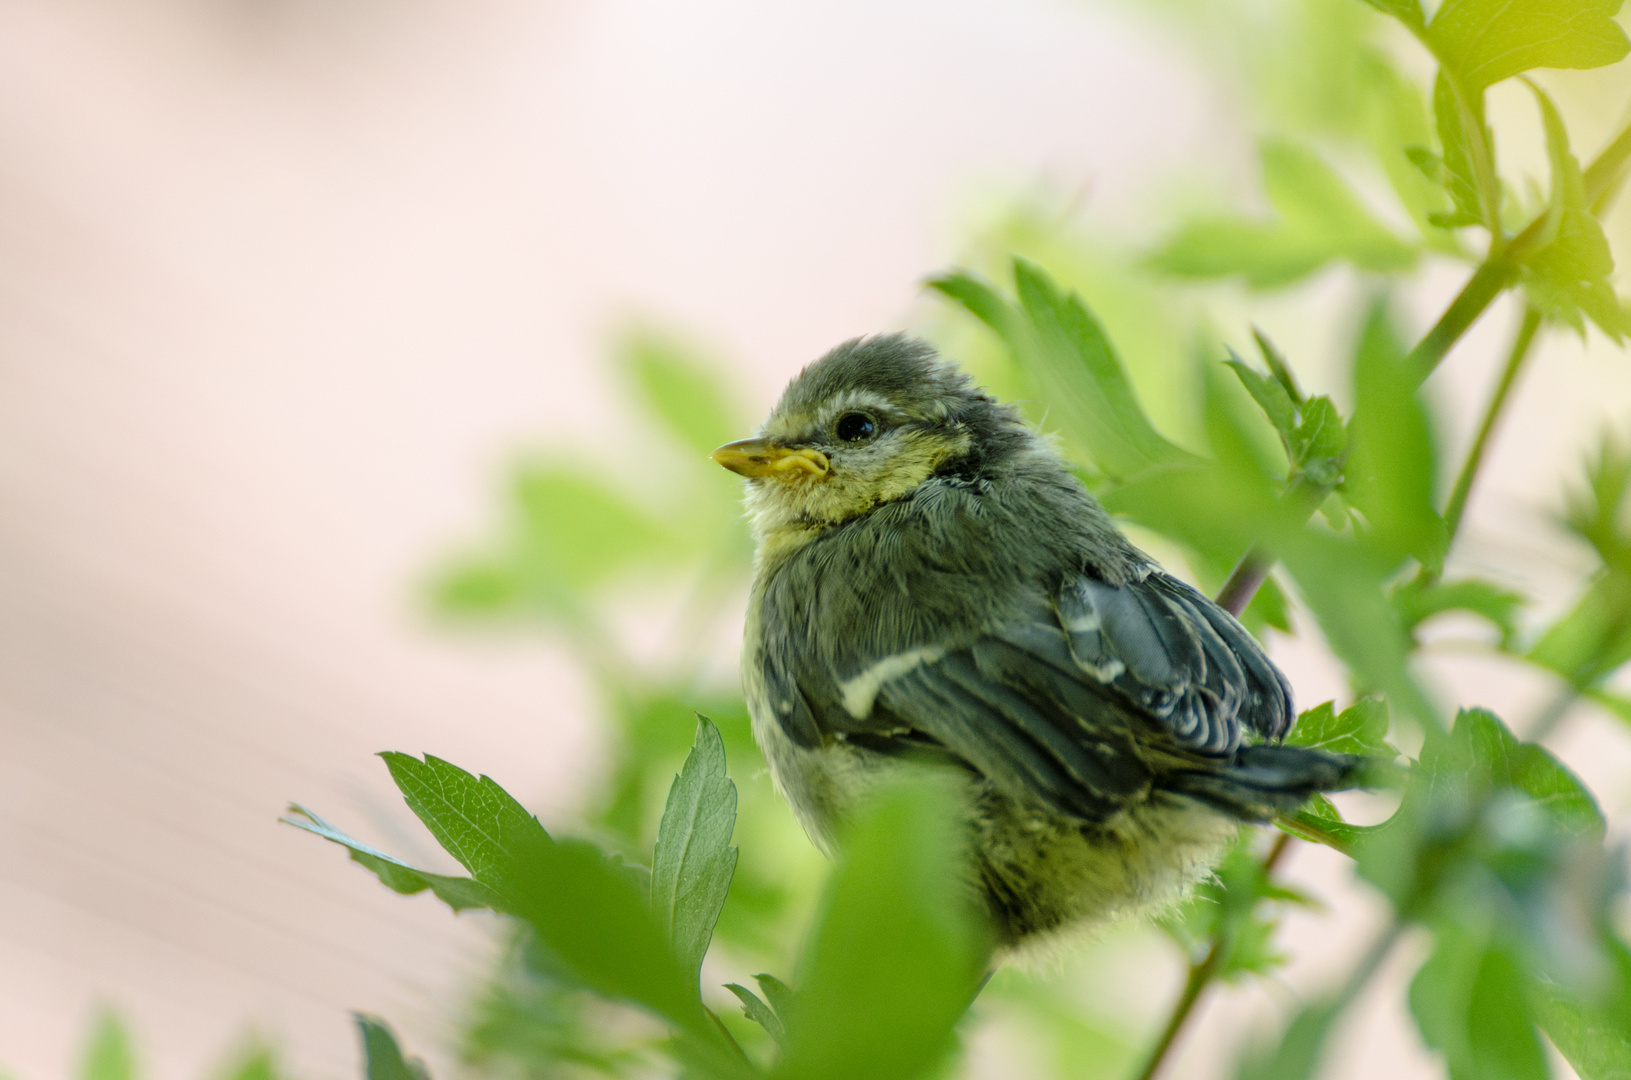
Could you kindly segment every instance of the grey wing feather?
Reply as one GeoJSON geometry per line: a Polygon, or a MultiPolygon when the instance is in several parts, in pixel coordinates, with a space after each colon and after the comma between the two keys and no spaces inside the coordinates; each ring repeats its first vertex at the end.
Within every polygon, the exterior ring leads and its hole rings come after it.
{"type": "MultiPolygon", "coordinates": [[[[1228,779],[1207,779],[1229,769],[1242,747],[1242,725],[1272,740],[1284,732],[1290,720],[1289,688],[1246,631],[1207,599],[1166,575],[1152,574],[1145,581],[1117,587],[1086,577],[1073,580],[1047,604],[1039,599],[1030,616],[1005,623],[968,642],[855,660],[845,672],[802,663],[796,680],[772,659],[765,664],[766,687],[784,729],[799,744],[811,747],[825,735],[860,738],[869,747],[913,746],[913,738],[927,737],[1016,797],[1038,799],[1085,820],[1103,821],[1156,787],[1172,787],[1207,801],[1224,802],[1230,789],[1228,779]]],[[[1272,798],[1255,785],[1238,813],[1254,817],[1272,798]]]]}
{"type": "Polygon", "coordinates": [[[1084,671],[1109,685],[1142,711],[1161,722],[1180,746],[1203,754],[1228,756],[1242,744],[1242,725],[1269,740],[1282,738],[1293,718],[1289,685],[1245,629],[1212,601],[1165,574],[1155,573],[1140,583],[1117,587],[1084,576],[1063,588],[1058,599],[1060,622],[1068,634],[1071,650],[1084,671]]]}

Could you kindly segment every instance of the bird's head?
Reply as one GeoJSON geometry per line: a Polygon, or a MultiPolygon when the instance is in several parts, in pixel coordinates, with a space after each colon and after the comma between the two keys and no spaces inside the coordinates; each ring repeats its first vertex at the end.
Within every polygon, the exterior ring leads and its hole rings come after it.
{"type": "Polygon", "coordinates": [[[711,456],[719,464],[748,478],[748,510],[761,541],[787,529],[805,530],[840,523],[907,495],[934,476],[952,472],[974,474],[983,463],[1031,437],[1016,413],[973,385],[966,374],[940,359],[930,346],[901,334],[848,341],[813,363],[793,379],[756,437],[719,447],[711,456]]]}

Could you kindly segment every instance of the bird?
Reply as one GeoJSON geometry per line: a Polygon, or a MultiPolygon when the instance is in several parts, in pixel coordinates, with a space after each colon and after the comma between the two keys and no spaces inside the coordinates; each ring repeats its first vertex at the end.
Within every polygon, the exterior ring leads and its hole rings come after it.
{"type": "Polygon", "coordinates": [[[1244,822],[1263,822],[1298,808],[1314,794],[1354,786],[1362,758],[1281,744],[1296,718],[1289,682],[1237,619],[1133,546],[1047,437],[922,340],[892,333],[846,341],[796,374],[755,436],[717,448],[712,460],[745,478],[744,505],[756,546],[740,662],[752,729],[776,786],[818,848],[833,854],[844,823],[871,792],[913,761],[940,761],[966,780],[968,879],[1000,947],[1012,955],[1080,929],[1169,908],[1208,876],[1244,822]]]}

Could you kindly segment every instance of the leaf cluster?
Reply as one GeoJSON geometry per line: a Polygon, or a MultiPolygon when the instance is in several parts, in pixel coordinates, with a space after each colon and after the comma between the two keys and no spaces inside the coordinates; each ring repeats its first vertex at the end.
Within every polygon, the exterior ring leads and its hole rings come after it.
{"type": "MultiPolygon", "coordinates": [[[[762,997],[738,983],[728,986],[748,1018],[763,1028],[781,1051],[772,1065],[752,1060],[702,997],[703,964],[736,867],[736,789],[726,772],[724,743],[713,723],[699,716],[695,744],[668,792],[649,871],[585,841],[554,838],[499,785],[432,756],[382,755],[409,808],[469,877],[440,875],[408,866],[335,829],[307,810],[293,806],[286,822],[340,845],[391,890],[407,894],[430,891],[456,911],[485,908],[519,922],[527,931],[520,972],[536,1006],[516,1027],[549,1040],[546,1052],[615,1074],[631,1058],[583,1044],[557,1022],[573,994],[635,1006],[665,1026],[670,1035],[652,1050],[695,1077],[886,1078],[928,1075],[953,1047],[952,1033],[981,980],[989,947],[957,881],[963,839],[955,826],[954,788],[947,777],[930,774],[885,789],[852,827],[801,963],[795,990],[769,974],[756,977],[762,997]]],[[[387,1026],[361,1017],[369,1080],[426,1080],[422,1065],[404,1057],[387,1026]]],[[[488,1014],[493,1035],[517,1017],[488,1014]]],[[[500,1009],[514,1005],[514,995],[498,999],[500,1009]]]]}

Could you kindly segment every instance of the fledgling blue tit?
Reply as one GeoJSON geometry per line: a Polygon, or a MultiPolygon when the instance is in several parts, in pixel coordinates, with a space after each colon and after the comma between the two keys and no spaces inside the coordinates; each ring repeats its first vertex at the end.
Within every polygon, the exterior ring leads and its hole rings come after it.
{"type": "Polygon", "coordinates": [[[754,732],[777,785],[814,841],[830,852],[838,824],[868,789],[906,761],[928,757],[953,763],[967,777],[972,884],[989,912],[999,943],[1012,950],[1063,930],[1170,904],[1208,873],[1242,821],[1265,821],[1320,792],[1352,786],[1360,758],[1278,745],[1295,721],[1290,686],[1247,631],[1211,600],[1166,573],[1125,538],[1048,442],[924,343],[897,334],[847,342],[798,373],[755,438],[719,447],[713,460],[746,478],[746,506],[758,547],[741,663],[754,732]]]}

